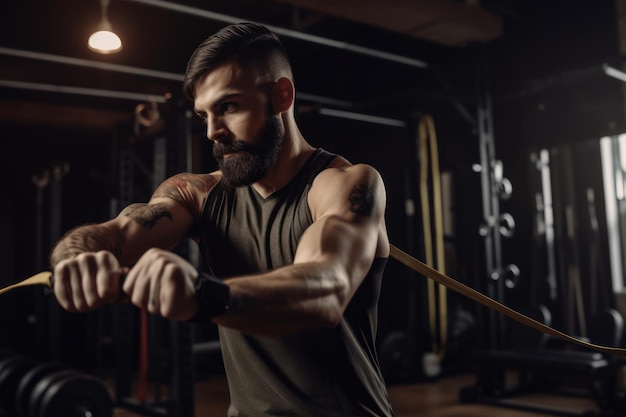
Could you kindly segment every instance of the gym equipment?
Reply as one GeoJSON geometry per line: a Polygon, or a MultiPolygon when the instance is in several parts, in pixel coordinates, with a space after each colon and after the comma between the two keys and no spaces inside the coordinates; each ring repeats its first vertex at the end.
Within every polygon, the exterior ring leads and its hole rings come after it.
{"type": "Polygon", "coordinates": [[[604,352],[626,357],[626,349],[599,345],[588,342],[563,333],[547,325],[518,312],[500,303],[448,276],[433,269],[394,246],[390,246],[390,256],[406,266],[427,277],[434,280],[459,293],[493,310],[536,330],[581,346],[604,352]]]}
{"type": "Polygon", "coordinates": [[[39,415],[39,410],[43,410],[42,399],[48,388],[58,381],[71,374],[73,372],[68,369],[64,369],[47,374],[45,374],[37,381],[28,395],[29,399],[27,410],[30,417],[34,417],[39,415]]]}
{"type": "Polygon", "coordinates": [[[0,289],[0,295],[19,287],[37,285],[44,285],[52,288],[52,273],[48,271],[44,271],[34,275],[24,280],[0,289]]]}
{"type": "Polygon", "coordinates": [[[400,331],[393,331],[384,338],[379,347],[380,367],[385,379],[388,384],[399,384],[410,382],[416,370],[416,364],[414,358],[414,348],[408,335],[400,331]]]}
{"type": "Polygon", "coordinates": [[[16,395],[16,388],[20,379],[25,372],[32,367],[35,362],[33,359],[18,355],[11,356],[6,356],[4,359],[0,360],[0,408],[8,415],[16,415],[15,403],[14,399],[16,395]]]}
{"type": "Polygon", "coordinates": [[[62,364],[53,362],[40,362],[33,358],[13,353],[1,352],[4,356],[0,361],[0,416],[7,417],[59,417],[64,416],[87,417],[111,417],[113,413],[113,399],[106,385],[99,378],[66,368],[62,364]]]}
{"type": "MultiPolygon", "coordinates": [[[[431,265],[441,272],[446,273],[444,241],[441,182],[437,139],[433,118],[428,115],[423,115],[419,124],[419,160],[420,170],[419,183],[425,257],[426,264],[431,265]],[[431,202],[433,206],[433,213],[432,220],[430,206],[431,202]]],[[[428,280],[428,310],[429,328],[431,343],[431,352],[425,353],[422,359],[424,373],[428,376],[434,376],[439,374],[439,365],[445,354],[448,333],[447,328],[447,298],[446,287],[439,283],[435,288],[435,281],[428,280]]]]}
{"type": "MultiPolygon", "coordinates": [[[[477,123],[480,157],[480,165],[474,167],[480,173],[481,179],[483,224],[479,229],[479,234],[482,238],[484,245],[484,254],[485,258],[484,271],[488,279],[486,283],[486,292],[493,300],[504,301],[504,282],[499,277],[503,266],[501,241],[503,236],[508,238],[512,234],[512,229],[501,221],[500,202],[501,197],[508,198],[513,191],[509,181],[504,178],[502,162],[496,159],[493,123],[492,101],[489,92],[488,71],[485,59],[481,59],[477,64],[476,71],[477,123]],[[503,235],[502,230],[511,231],[508,235],[503,235]]],[[[494,310],[489,310],[487,323],[489,346],[495,348],[503,345],[504,318],[495,314],[494,310]]]]}
{"type": "Polygon", "coordinates": [[[16,387],[15,398],[15,409],[18,415],[26,416],[28,414],[29,406],[31,399],[31,394],[34,388],[42,378],[53,373],[61,371],[64,368],[62,364],[54,362],[44,362],[33,367],[24,374],[19,381],[16,387]]]}
{"type": "MultiPolygon", "coordinates": [[[[471,352],[468,359],[476,371],[477,376],[475,385],[463,388],[460,392],[460,400],[467,403],[478,402],[512,408],[574,416],[598,415],[607,416],[624,415],[619,413],[620,400],[616,390],[616,371],[621,362],[613,356],[587,350],[567,350],[550,347],[550,337],[527,328],[513,325],[510,329],[510,349],[482,350],[471,352]],[[544,405],[524,403],[510,399],[518,394],[527,393],[539,390],[560,393],[577,392],[588,393],[595,401],[601,414],[564,408],[548,407],[544,405]],[[507,372],[513,372],[517,375],[516,384],[507,385],[505,376],[507,372]]],[[[590,324],[590,336],[594,342],[614,345],[620,342],[623,331],[623,319],[616,310],[608,310],[596,316],[590,324]]],[[[549,326],[552,319],[550,312],[545,306],[540,305],[527,314],[549,326]]]]}
{"type": "Polygon", "coordinates": [[[43,378],[32,391],[29,412],[29,417],[55,417],[59,416],[110,417],[113,413],[113,403],[109,391],[102,381],[94,377],[72,371],[62,371],[43,378]]]}

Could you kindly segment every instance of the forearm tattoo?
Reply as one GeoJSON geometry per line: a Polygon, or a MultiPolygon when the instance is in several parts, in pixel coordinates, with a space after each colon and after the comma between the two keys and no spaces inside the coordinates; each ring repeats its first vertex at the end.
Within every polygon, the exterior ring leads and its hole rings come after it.
{"type": "Polygon", "coordinates": [[[173,222],[173,216],[167,209],[166,204],[156,204],[136,203],[130,205],[123,210],[122,214],[129,217],[139,224],[148,229],[152,229],[161,219],[166,218],[173,222]]]}
{"type": "Polygon", "coordinates": [[[85,225],[68,231],[59,242],[53,251],[50,258],[50,264],[54,266],[63,259],[71,258],[85,252],[95,252],[101,250],[106,250],[111,252],[119,259],[121,252],[120,248],[109,241],[105,236],[102,231],[91,225],[85,225]]]}
{"type": "Polygon", "coordinates": [[[353,213],[365,216],[369,216],[372,214],[374,203],[374,194],[372,189],[366,183],[362,183],[355,186],[352,190],[349,196],[350,205],[350,209],[353,213]]]}

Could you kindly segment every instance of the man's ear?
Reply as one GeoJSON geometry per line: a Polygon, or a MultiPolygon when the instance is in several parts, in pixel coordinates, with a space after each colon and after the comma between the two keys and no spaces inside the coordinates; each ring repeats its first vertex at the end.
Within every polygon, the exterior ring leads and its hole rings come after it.
{"type": "Polygon", "coordinates": [[[272,86],[271,97],[272,104],[274,111],[278,114],[286,112],[291,108],[295,98],[295,89],[292,81],[285,77],[282,77],[272,86]]]}

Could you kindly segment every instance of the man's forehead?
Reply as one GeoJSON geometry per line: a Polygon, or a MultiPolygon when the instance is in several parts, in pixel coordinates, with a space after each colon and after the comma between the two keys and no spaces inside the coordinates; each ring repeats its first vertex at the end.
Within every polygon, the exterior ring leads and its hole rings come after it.
{"type": "Polygon", "coordinates": [[[249,74],[238,64],[228,61],[215,67],[200,77],[197,83],[199,85],[203,85],[209,87],[221,87],[225,85],[240,84],[251,78],[249,74]]]}
{"type": "Polygon", "coordinates": [[[204,102],[210,102],[221,96],[230,92],[239,91],[255,87],[254,82],[255,78],[251,72],[243,69],[238,65],[227,62],[216,67],[199,78],[195,87],[195,103],[204,102]]]}

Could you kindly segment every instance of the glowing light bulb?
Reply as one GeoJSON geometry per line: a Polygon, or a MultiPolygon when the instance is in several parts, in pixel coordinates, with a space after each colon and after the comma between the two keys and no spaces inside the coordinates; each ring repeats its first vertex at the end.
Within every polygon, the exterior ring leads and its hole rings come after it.
{"type": "Polygon", "coordinates": [[[119,37],[113,32],[109,30],[99,30],[91,35],[88,41],[88,45],[90,49],[96,52],[104,54],[115,53],[122,49],[122,43],[119,37]]]}

